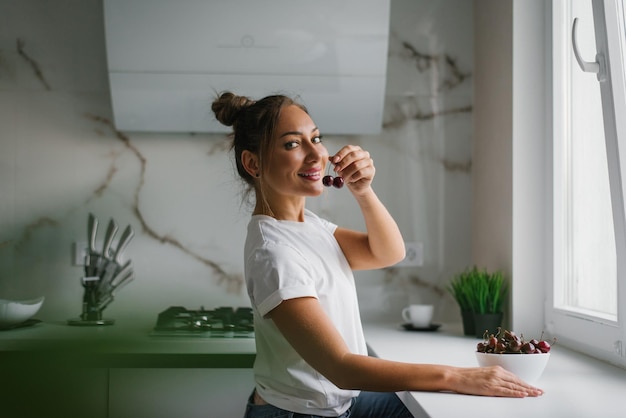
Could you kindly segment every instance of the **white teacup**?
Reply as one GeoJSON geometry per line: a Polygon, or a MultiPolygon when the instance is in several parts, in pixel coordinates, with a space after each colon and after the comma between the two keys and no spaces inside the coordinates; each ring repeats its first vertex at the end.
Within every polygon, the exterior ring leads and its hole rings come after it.
{"type": "Polygon", "coordinates": [[[402,316],[404,320],[412,325],[417,328],[421,328],[430,326],[432,321],[434,306],[430,304],[412,304],[402,309],[402,316]]]}

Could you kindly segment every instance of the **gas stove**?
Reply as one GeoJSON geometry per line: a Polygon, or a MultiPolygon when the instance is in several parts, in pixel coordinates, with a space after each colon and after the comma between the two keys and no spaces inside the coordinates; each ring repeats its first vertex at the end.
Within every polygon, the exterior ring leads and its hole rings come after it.
{"type": "Polygon", "coordinates": [[[231,307],[220,307],[213,310],[205,310],[203,306],[197,310],[191,310],[178,306],[172,306],[159,314],[156,325],[150,335],[155,336],[171,336],[217,338],[254,338],[254,333],[252,309],[244,307],[235,308],[231,307]]]}

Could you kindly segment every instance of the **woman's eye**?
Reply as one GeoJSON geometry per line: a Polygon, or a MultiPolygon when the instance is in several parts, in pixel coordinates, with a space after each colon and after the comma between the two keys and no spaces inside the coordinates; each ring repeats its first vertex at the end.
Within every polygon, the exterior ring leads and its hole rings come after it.
{"type": "Polygon", "coordinates": [[[289,141],[284,144],[284,148],[287,150],[290,150],[295,148],[298,146],[298,142],[296,141],[289,141]]]}
{"type": "Polygon", "coordinates": [[[318,136],[313,138],[312,141],[315,144],[321,143],[322,141],[322,135],[320,135],[318,136]]]}

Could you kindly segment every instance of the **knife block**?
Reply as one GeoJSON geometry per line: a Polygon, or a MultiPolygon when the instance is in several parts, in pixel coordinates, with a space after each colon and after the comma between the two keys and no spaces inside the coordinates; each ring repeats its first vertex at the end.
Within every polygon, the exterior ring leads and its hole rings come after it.
{"type": "Polygon", "coordinates": [[[82,305],[82,311],[80,317],[67,320],[69,325],[112,325],[115,321],[112,319],[103,318],[102,313],[105,308],[99,308],[99,304],[97,292],[97,285],[99,278],[90,278],[86,277],[81,279],[84,287],[84,291],[82,305]]]}

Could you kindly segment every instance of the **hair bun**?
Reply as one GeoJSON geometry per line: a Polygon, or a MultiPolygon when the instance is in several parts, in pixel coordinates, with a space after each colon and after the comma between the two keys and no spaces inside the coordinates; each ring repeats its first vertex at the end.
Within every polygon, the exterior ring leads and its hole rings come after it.
{"type": "Polygon", "coordinates": [[[217,120],[222,124],[226,126],[232,126],[234,125],[239,113],[242,109],[252,105],[256,102],[244,96],[239,96],[227,91],[220,94],[213,102],[211,108],[214,113],[217,120]]]}

